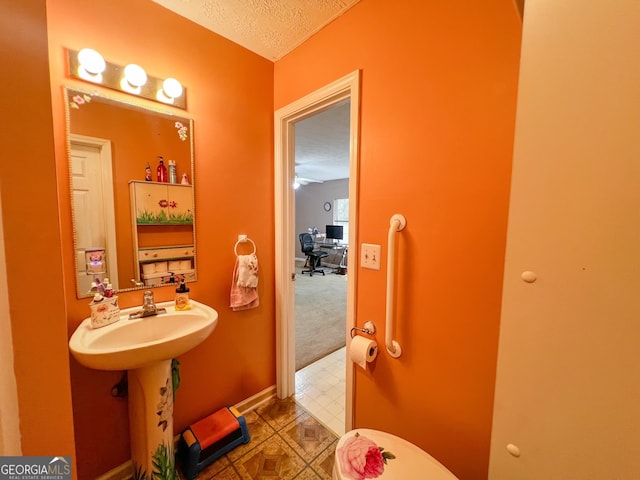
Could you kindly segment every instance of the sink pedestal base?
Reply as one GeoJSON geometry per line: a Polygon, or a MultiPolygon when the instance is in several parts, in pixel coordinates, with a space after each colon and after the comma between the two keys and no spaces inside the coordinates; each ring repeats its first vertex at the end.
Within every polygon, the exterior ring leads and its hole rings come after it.
{"type": "Polygon", "coordinates": [[[152,365],[129,371],[128,376],[129,416],[132,461],[134,468],[134,480],[169,479],[174,480],[178,478],[175,468],[175,459],[173,443],[173,388],[172,381],[171,360],[163,360],[152,365]]]}

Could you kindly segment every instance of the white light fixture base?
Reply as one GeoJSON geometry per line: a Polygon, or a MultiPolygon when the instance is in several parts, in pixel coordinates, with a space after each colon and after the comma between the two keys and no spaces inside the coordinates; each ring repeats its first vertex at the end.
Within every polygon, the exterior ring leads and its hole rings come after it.
{"type": "Polygon", "coordinates": [[[148,75],[142,67],[136,64],[130,64],[123,66],[107,61],[96,51],[92,49],[83,49],[79,51],[68,49],[67,51],[70,76],[78,79],[150,100],[180,108],[186,110],[186,90],[180,82],[172,77],[163,79],[148,75]]]}

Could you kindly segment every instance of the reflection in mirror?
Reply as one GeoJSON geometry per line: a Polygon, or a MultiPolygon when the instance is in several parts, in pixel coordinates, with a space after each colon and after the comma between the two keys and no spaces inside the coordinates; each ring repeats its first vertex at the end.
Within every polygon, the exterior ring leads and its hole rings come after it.
{"type": "Polygon", "coordinates": [[[116,292],[165,285],[183,277],[188,281],[196,280],[194,204],[193,180],[194,176],[193,121],[183,116],[113,99],[103,95],[65,87],[70,179],[73,214],[77,294],[79,298],[90,296],[92,282],[107,278],[116,292]]]}

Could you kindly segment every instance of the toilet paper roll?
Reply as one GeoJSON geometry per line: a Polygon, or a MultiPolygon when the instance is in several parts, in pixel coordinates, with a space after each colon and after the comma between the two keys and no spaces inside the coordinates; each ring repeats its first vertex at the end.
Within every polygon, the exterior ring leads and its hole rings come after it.
{"type": "Polygon", "coordinates": [[[150,263],[146,264],[142,264],[143,275],[144,274],[151,274],[155,272],[155,264],[153,263],[150,263]]]}
{"type": "Polygon", "coordinates": [[[156,262],[155,265],[155,272],[158,273],[163,273],[167,272],[167,263],[166,261],[164,262],[156,262]]]}
{"type": "Polygon", "coordinates": [[[351,340],[349,350],[350,360],[359,365],[361,368],[366,369],[366,364],[373,361],[376,357],[378,353],[378,348],[377,344],[374,340],[357,335],[351,340]]]}

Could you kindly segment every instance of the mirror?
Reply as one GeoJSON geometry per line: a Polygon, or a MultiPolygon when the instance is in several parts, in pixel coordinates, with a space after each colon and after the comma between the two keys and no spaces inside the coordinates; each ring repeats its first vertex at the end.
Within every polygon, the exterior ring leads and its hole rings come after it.
{"type": "Polygon", "coordinates": [[[104,95],[75,88],[65,88],[65,108],[67,124],[67,142],[73,215],[74,247],[76,254],[76,285],[78,298],[91,296],[91,285],[94,280],[108,278],[116,292],[166,285],[183,276],[188,281],[196,280],[194,195],[193,121],[181,115],[115,99],[104,95]],[[166,169],[167,182],[158,182],[157,171],[161,158],[166,169]]]}

